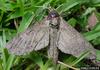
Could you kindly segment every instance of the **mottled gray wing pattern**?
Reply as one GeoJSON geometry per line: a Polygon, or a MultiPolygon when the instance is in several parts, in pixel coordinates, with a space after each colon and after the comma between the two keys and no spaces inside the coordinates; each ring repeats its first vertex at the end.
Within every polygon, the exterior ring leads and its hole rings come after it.
{"type": "Polygon", "coordinates": [[[91,44],[87,41],[85,40],[83,36],[79,33],[72,27],[61,18],[60,27],[60,29],[58,33],[58,40],[57,44],[59,49],[63,52],[68,54],[72,54],[72,55],[77,57],[82,53],[86,51],[90,51],[92,53],[86,58],[93,59],[94,59],[96,54],[95,55],[95,50],[91,44]]]}
{"type": "Polygon", "coordinates": [[[13,39],[9,42],[7,43],[6,47],[9,51],[10,52],[16,55],[22,55],[30,52],[34,50],[36,51],[41,49],[47,46],[49,42],[49,26],[45,19],[40,23],[35,23],[37,24],[33,25],[30,27],[24,32],[18,35],[13,39]]]}

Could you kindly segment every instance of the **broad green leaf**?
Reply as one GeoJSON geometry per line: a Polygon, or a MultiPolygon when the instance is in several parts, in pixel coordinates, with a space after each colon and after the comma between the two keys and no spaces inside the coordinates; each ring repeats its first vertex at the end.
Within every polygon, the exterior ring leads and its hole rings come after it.
{"type": "Polygon", "coordinates": [[[29,54],[29,58],[37,64],[38,64],[41,69],[43,68],[43,62],[42,57],[38,54],[33,52],[30,56],[29,54]]]}
{"type": "Polygon", "coordinates": [[[100,3],[100,0],[91,0],[92,3],[97,4],[95,3],[100,3]]]}
{"type": "Polygon", "coordinates": [[[24,1],[26,0],[17,0],[17,1],[19,8],[21,15],[24,15],[24,1]]]}
{"type": "Polygon", "coordinates": [[[89,2],[88,0],[68,0],[68,2],[62,4],[56,8],[59,13],[61,13],[67,11],[72,8],[76,6],[77,5],[84,3],[89,2]]]}
{"type": "Polygon", "coordinates": [[[0,62],[0,70],[3,70],[2,65],[0,62]]]}
{"type": "Polygon", "coordinates": [[[6,10],[7,11],[14,11],[15,8],[18,8],[18,5],[15,3],[9,2],[5,4],[6,10]]]}
{"type": "Polygon", "coordinates": [[[99,45],[100,43],[100,36],[98,37],[91,42],[95,45],[99,45]]]}
{"type": "Polygon", "coordinates": [[[18,33],[22,32],[26,29],[27,29],[31,22],[32,22],[34,15],[31,13],[26,13],[23,17],[19,27],[18,29],[18,33]]]}
{"type": "Polygon", "coordinates": [[[8,21],[12,19],[17,18],[23,16],[21,13],[19,8],[18,8],[16,9],[15,10],[15,11],[11,13],[6,17],[8,17],[6,21],[8,21]]]}
{"type": "Polygon", "coordinates": [[[16,30],[12,29],[5,29],[6,40],[11,40],[12,38],[16,36],[16,30]]]}
{"type": "Polygon", "coordinates": [[[50,67],[51,64],[52,66],[52,62],[49,58],[44,65],[43,68],[46,70],[50,67]]]}
{"type": "Polygon", "coordinates": [[[97,60],[100,60],[100,50],[96,50],[97,58],[97,60]]]}
{"type": "Polygon", "coordinates": [[[6,66],[6,70],[12,70],[10,68],[12,67],[15,56],[14,55],[10,55],[7,61],[6,66]]]}
{"type": "Polygon", "coordinates": [[[74,18],[72,18],[68,20],[68,22],[71,26],[75,27],[77,20],[74,18]]]}
{"type": "Polygon", "coordinates": [[[82,14],[82,17],[86,16],[92,12],[96,10],[95,9],[93,6],[92,8],[90,7],[86,9],[85,13],[82,14]]]}
{"type": "Polygon", "coordinates": [[[84,34],[85,38],[89,41],[93,40],[94,39],[95,39],[100,36],[100,30],[95,30],[85,33],[84,34]]]}
{"type": "Polygon", "coordinates": [[[77,59],[72,62],[72,66],[77,64],[78,63],[87,56],[88,56],[90,52],[88,51],[86,51],[82,53],[77,59]]]}
{"type": "Polygon", "coordinates": [[[96,24],[92,30],[100,30],[100,22],[96,24]]]}
{"type": "Polygon", "coordinates": [[[0,0],[0,9],[5,12],[6,10],[5,4],[5,0],[0,0]]]}
{"type": "Polygon", "coordinates": [[[0,50],[2,54],[1,59],[2,59],[3,69],[5,70],[6,68],[6,64],[8,55],[4,47],[5,47],[6,43],[5,44],[6,39],[4,30],[1,38],[0,36],[0,50]]]}
{"type": "Polygon", "coordinates": [[[3,41],[3,47],[7,46],[6,45],[6,39],[5,30],[3,30],[3,37],[2,35],[3,39],[2,37],[3,41]]]}

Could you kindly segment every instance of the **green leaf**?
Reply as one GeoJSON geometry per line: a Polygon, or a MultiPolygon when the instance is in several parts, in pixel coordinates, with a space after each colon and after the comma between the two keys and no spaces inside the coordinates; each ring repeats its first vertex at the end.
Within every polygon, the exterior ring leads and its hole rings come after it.
{"type": "Polygon", "coordinates": [[[34,15],[31,13],[26,13],[23,17],[19,27],[18,29],[18,33],[22,32],[27,29],[31,22],[32,22],[34,15]]]}
{"type": "Polygon", "coordinates": [[[76,6],[77,5],[84,3],[89,2],[88,0],[68,0],[68,2],[62,4],[55,9],[60,13],[67,11],[72,8],[76,6]]]}
{"type": "Polygon", "coordinates": [[[6,63],[8,55],[7,50],[4,49],[6,48],[4,48],[6,44],[6,40],[5,31],[3,29],[3,33],[1,38],[0,45],[2,47],[0,47],[2,55],[1,57],[3,61],[3,68],[6,68],[6,63]]]}
{"type": "Polygon", "coordinates": [[[76,19],[72,17],[72,18],[68,20],[68,22],[71,26],[75,27],[77,20],[76,19]]]}
{"type": "Polygon", "coordinates": [[[82,17],[86,16],[92,12],[96,10],[95,7],[90,8],[92,7],[87,8],[86,10],[82,15],[82,17]]]}
{"type": "Polygon", "coordinates": [[[11,13],[6,17],[9,17],[5,20],[8,21],[12,19],[17,18],[23,16],[22,13],[21,13],[19,8],[18,8],[16,9],[15,10],[15,11],[11,13]]]}
{"type": "Polygon", "coordinates": [[[91,1],[93,4],[100,3],[100,0],[91,0],[91,1]]]}
{"type": "Polygon", "coordinates": [[[24,0],[17,0],[17,1],[19,8],[21,14],[24,15],[24,0]]]}
{"type": "Polygon", "coordinates": [[[33,52],[30,56],[29,54],[29,58],[34,61],[34,62],[40,66],[40,69],[44,68],[43,67],[43,62],[42,57],[38,54],[33,52]]]}
{"type": "Polygon", "coordinates": [[[5,29],[6,40],[11,40],[12,38],[16,36],[16,30],[12,29],[5,29]]]}
{"type": "Polygon", "coordinates": [[[0,70],[3,70],[2,63],[0,60],[0,70]]]}
{"type": "Polygon", "coordinates": [[[6,10],[7,11],[12,11],[16,8],[18,8],[18,5],[15,3],[9,2],[5,4],[6,10]]]}
{"type": "Polygon", "coordinates": [[[97,60],[100,60],[100,50],[96,50],[96,55],[97,53],[96,57],[97,55],[97,60]]]}
{"type": "Polygon", "coordinates": [[[82,53],[77,59],[72,62],[72,66],[77,64],[78,63],[87,56],[88,56],[90,52],[88,51],[86,51],[82,53]]]}
{"type": "Polygon", "coordinates": [[[91,42],[95,45],[99,45],[100,43],[100,37],[97,37],[96,39],[91,42]]]}
{"type": "Polygon", "coordinates": [[[84,34],[85,38],[89,41],[93,40],[94,39],[95,39],[100,36],[100,30],[95,30],[85,33],[84,34]]]}
{"type": "Polygon", "coordinates": [[[5,4],[5,0],[0,0],[0,9],[5,12],[6,11],[5,4]]]}
{"type": "Polygon", "coordinates": [[[92,30],[100,30],[100,22],[96,24],[92,30]]]}
{"type": "Polygon", "coordinates": [[[12,67],[15,56],[14,55],[10,55],[7,61],[6,68],[6,70],[10,70],[11,66],[12,67]]]}
{"type": "Polygon", "coordinates": [[[45,70],[47,70],[50,66],[51,64],[52,66],[52,62],[49,58],[44,65],[43,68],[45,70]]]}

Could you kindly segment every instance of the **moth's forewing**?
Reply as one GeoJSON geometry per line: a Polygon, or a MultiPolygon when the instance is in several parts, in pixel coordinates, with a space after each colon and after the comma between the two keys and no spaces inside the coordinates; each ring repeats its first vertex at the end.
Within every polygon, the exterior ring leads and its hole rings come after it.
{"type": "Polygon", "coordinates": [[[61,18],[60,27],[58,34],[58,43],[57,44],[59,49],[63,52],[68,54],[72,54],[72,55],[77,57],[82,53],[86,51],[90,51],[91,53],[87,58],[91,59],[95,59],[95,54],[96,56],[95,51],[95,49],[93,47],[89,42],[85,40],[83,36],[79,33],[72,27],[61,18]]]}
{"type": "Polygon", "coordinates": [[[30,27],[24,32],[18,35],[9,42],[7,43],[6,47],[8,50],[9,51],[14,54],[17,55],[22,55],[30,52],[34,50],[36,50],[36,51],[41,49],[45,47],[49,44],[49,28],[48,24],[44,18],[43,22],[42,20],[41,23],[37,23],[34,25],[33,25],[30,27]]]}

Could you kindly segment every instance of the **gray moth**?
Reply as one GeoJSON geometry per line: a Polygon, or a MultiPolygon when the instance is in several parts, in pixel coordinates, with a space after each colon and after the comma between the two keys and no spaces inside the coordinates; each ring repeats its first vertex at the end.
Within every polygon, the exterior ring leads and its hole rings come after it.
{"type": "Polygon", "coordinates": [[[48,57],[53,59],[54,62],[57,62],[58,58],[58,49],[64,53],[73,55],[73,56],[77,57],[81,56],[79,55],[85,51],[89,51],[91,53],[85,58],[92,59],[96,59],[96,51],[90,43],[77,31],[70,25],[61,17],[60,18],[59,14],[55,11],[54,10],[50,12],[48,16],[44,18],[41,22],[37,22],[37,23],[31,26],[25,31],[19,34],[10,41],[7,43],[6,47],[10,53],[14,54],[15,55],[23,55],[27,53],[29,53],[33,51],[37,51],[42,49],[46,47],[48,47],[47,51],[48,55],[48,57]]]}

